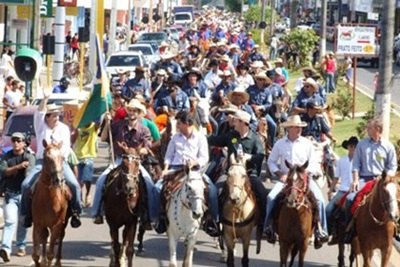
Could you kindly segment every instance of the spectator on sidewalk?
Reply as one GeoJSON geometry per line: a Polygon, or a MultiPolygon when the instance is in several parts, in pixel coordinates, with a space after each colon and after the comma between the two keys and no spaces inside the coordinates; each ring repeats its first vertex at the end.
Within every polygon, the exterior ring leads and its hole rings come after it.
{"type": "Polygon", "coordinates": [[[11,84],[12,85],[11,89],[6,92],[3,99],[3,104],[7,111],[6,112],[6,120],[8,119],[18,106],[20,106],[22,101],[23,95],[19,89],[19,81],[17,80],[13,80],[11,84]]]}

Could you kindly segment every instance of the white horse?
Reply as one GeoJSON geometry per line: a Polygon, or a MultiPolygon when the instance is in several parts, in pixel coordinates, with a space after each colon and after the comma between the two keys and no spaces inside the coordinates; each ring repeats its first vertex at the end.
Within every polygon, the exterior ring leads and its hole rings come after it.
{"type": "Polygon", "coordinates": [[[168,215],[169,224],[167,232],[169,241],[170,259],[170,267],[177,267],[176,250],[177,243],[180,237],[184,237],[186,248],[183,264],[184,267],[191,267],[193,259],[193,249],[195,245],[198,231],[201,225],[201,221],[204,214],[205,200],[204,196],[205,184],[202,177],[203,173],[199,171],[191,171],[187,166],[187,175],[183,177],[184,181],[182,187],[171,195],[172,196],[168,206],[167,217],[168,215]]]}

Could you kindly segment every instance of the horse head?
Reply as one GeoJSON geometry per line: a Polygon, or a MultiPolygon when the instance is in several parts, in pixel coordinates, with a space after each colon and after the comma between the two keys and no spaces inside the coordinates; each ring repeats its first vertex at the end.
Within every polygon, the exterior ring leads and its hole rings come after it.
{"type": "Polygon", "coordinates": [[[140,160],[139,151],[130,148],[126,153],[122,155],[122,161],[121,165],[122,171],[122,175],[120,175],[120,181],[123,191],[126,195],[128,203],[130,208],[135,208],[139,200],[139,186],[140,164],[140,160]]]}
{"type": "Polygon", "coordinates": [[[391,176],[387,175],[386,171],[383,171],[382,175],[378,179],[376,189],[379,195],[379,200],[381,204],[385,211],[388,215],[390,220],[397,221],[399,217],[399,206],[398,202],[400,201],[400,194],[399,185],[397,180],[397,176],[391,176]]]}
{"type": "Polygon", "coordinates": [[[297,209],[305,205],[306,197],[306,193],[308,189],[308,174],[306,170],[308,166],[308,160],[302,166],[295,165],[291,165],[289,162],[285,161],[286,166],[290,169],[287,178],[287,194],[286,203],[287,207],[291,208],[295,208],[297,209]]]}
{"type": "Polygon", "coordinates": [[[231,166],[228,171],[227,179],[227,183],[229,194],[229,198],[233,205],[239,205],[244,202],[244,198],[246,195],[246,188],[248,185],[248,178],[245,166],[245,160],[241,157],[235,157],[233,153],[230,155],[231,166]]]}
{"type": "Polygon", "coordinates": [[[62,142],[56,143],[49,143],[45,140],[43,140],[44,153],[43,156],[43,168],[42,172],[44,175],[44,177],[51,179],[51,184],[56,186],[61,185],[64,181],[64,170],[63,172],[64,157],[61,151],[62,142]]]}
{"type": "Polygon", "coordinates": [[[183,189],[183,200],[185,205],[192,211],[192,215],[194,219],[198,219],[202,217],[204,213],[203,206],[205,200],[204,195],[205,188],[205,184],[202,178],[203,174],[200,170],[195,170],[189,166],[185,166],[186,176],[186,180],[183,189]]]}

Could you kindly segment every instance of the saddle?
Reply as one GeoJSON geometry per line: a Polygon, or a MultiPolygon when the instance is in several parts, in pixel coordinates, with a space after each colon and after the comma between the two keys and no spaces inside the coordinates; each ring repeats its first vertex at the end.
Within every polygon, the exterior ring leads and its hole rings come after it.
{"type": "Polygon", "coordinates": [[[372,191],[376,183],[376,180],[372,180],[368,182],[367,182],[363,188],[358,192],[351,206],[351,210],[350,208],[351,213],[353,216],[355,215],[358,208],[359,207],[362,205],[363,205],[365,199],[372,191]]]}

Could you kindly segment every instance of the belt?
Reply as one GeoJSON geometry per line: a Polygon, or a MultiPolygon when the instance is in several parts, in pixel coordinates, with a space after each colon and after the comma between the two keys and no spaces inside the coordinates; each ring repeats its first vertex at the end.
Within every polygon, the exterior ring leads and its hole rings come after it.
{"type": "Polygon", "coordinates": [[[379,177],[377,176],[360,176],[360,179],[362,179],[366,182],[376,179],[376,177],[379,177]]]}

